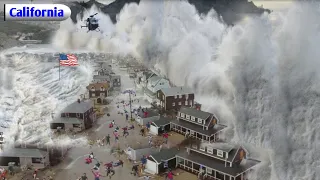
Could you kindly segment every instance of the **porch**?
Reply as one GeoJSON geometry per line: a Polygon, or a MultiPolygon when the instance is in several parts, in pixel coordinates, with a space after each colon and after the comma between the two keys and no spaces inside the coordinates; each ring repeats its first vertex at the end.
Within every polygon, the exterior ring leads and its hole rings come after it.
{"type": "Polygon", "coordinates": [[[170,122],[170,130],[174,131],[180,134],[185,135],[188,133],[190,137],[205,142],[215,142],[219,140],[219,135],[221,130],[225,128],[223,127],[219,128],[215,128],[207,130],[205,130],[200,126],[187,122],[181,121],[183,120],[177,121],[178,120],[170,122]]]}
{"type": "Polygon", "coordinates": [[[246,180],[246,179],[247,170],[251,170],[249,169],[243,169],[239,167],[235,167],[233,168],[229,167],[225,167],[225,166],[224,162],[219,162],[215,160],[210,159],[210,158],[192,153],[191,155],[186,152],[184,152],[176,155],[176,161],[177,167],[185,170],[191,173],[198,175],[199,173],[200,168],[202,168],[202,171],[205,172],[206,176],[208,180],[246,180]]]}

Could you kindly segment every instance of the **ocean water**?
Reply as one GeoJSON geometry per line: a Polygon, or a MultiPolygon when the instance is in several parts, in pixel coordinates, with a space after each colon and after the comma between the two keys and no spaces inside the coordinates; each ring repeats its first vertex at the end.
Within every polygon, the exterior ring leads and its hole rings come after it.
{"type": "MultiPolygon", "coordinates": [[[[85,49],[92,52],[114,53],[123,56],[129,54],[153,68],[157,69],[177,85],[186,85],[192,87],[196,93],[196,100],[203,104],[203,109],[218,115],[222,124],[228,125],[228,129],[224,133],[224,138],[228,141],[244,145],[250,152],[249,156],[263,161],[249,177],[253,180],[314,180],[320,178],[320,135],[319,131],[320,127],[319,111],[320,107],[319,85],[320,75],[318,69],[320,63],[318,45],[320,41],[320,9],[318,3],[297,3],[285,11],[248,17],[231,27],[223,23],[213,10],[206,15],[199,15],[195,8],[186,2],[172,1],[142,1],[139,5],[135,4],[126,5],[118,16],[118,24],[112,24],[109,17],[100,13],[96,16],[100,19],[100,32],[93,32],[87,33],[85,29],[81,29],[82,21],[74,25],[71,20],[63,21],[51,44],[57,48],[70,50],[85,49]]],[[[89,82],[88,71],[70,70],[73,77],[65,74],[75,86],[63,92],[78,96],[82,90],[70,91],[84,82],[89,82]]],[[[40,77],[33,68],[29,67],[25,71],[36,80],[40,77]]],[[[7,79],[14,78],[11,74],[5,79],[7,86],[12,84],[7,79]]],[[[92,14],[99,11],[93,7],[86,15],[92,14]]],[[[11,89],[6,96],[15,97],[11,89]]],[[[58,83],[51,80],[53,89],[58,83]]],[[[21,103],[24,108],[29,108],[25,103],[21,103]]],[[[43,81],[43,86],[48,85],[47,81],[43,81]]],[[[57,94],[50,97],[59,99],[57,94]]],[[[7,97],[0,100],[10,101],[7,97]]],[[[42,106],[48,106],[44,100],[42,106]]],[[[14,109],[18,105],[9,105],[14,109]]],[[[29,130],[25,130],[25,134],[30,134],[29,130]]],[[[47,107],[40,111],[47,111],[47,107]]]]}

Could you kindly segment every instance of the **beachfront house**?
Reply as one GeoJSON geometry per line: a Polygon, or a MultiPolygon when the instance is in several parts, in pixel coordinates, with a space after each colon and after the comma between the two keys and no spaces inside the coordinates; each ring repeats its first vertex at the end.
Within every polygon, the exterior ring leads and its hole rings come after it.
{"type": "Polygon", "coordinates": [[[89,98],[95,100],[93,101],[97,104],[107,104],[107,102],[106,98],[109,94],[109,90],[110,88],[109,83],[105,82],[101,82],[99,83],[92,83],[87,86],[87,90],[89,91],[89,98]]]}
{"type": "Polygon", "coordinates": [[[180,151],[176,148],[172,148],[168,149],[162,149],[158,152],[151,154],[147,159],[146,167],[145,171],[148,173],[153,174],[160,174],[166,172],[166,171],[168,168],[173,169],[177,167],[176,154],[180,153],[178,152],[180,151]]]}
{"type": "Polygon", "coordinates": [[[146,98],[150,103],[157,102],[156,95],[157,91],[163,88],[169,88],[171,87],[169,81],[166,79],[162,77],[155,75],[153,76],[147,80],[146,88],[144,90],[144,94],[146,98]]]}
{"type": "Polygon", "coordinates": [[[158,151],[156,148],[152,148],[147,142],[148,141],[143,141],[146,143],[140,142],[142,143],[135,142],[128,146],[124,151],[127,155],[129,159],[135,162],[140,161],[143,156],[147,156],[158,151]]]}
{"type": "Polygon", "coordinates": [[[182,151],[176,154],[176,163],[178,167],[192,173],[197,174],[201,171],[208,177],[213,179],[226,180],[246,180],[248,172],[260,162],[260,161],[253,159],[248,158],[248,152],[244,147],[236,145],[232,145],[224,143],[200,143],[192,143],[187,147],[186,151],[182,151]]]}
{"type": "Polygon", "coordinates": [[[176,120],[171,121],[170,124],[170,129],[181,134],[189,136],[202,141],[209,142],[215,142],[219,140],[219,135],[221,132],[226,126],[219,124],[218,125],[218,120],[217,116],[211,113],[187,107],[182,107],[178,113],[177,112],[176,120]]]}
{"type": "Polygon", "coordinates": [[[194,105],[194,99],[195,97],[193,92],[191,88],[185,87],[171,87],[169,88],[163,88],[157,91],[157,95],[156,97],[159,102],[160,106],[161,109],[165,111],[178,111],[182,106],[189,107],[193,107],[194,105]]]}
{"type": "Polygon", "coordinates": [[[96,115],[94,111],[93,110],[93,104],[91,100],[86,100],[80,101],[82,100],[78,99],[79,100],[69,105],[63,110],[62,109],[61,116],[58,118],[54,118],[54,119],[50,124],[51,129],[56,130],[62,130],[66,131],[67,130],[74,131],[78,131],[78,129],[87,129],[92,127],[93,123],[95,123],[96,119],[96,115]]]}
{"type": "Polygon", "coordinates": [[[170,121],[173,120],[167,117],[161,116],[160,116],[158,120],[152,122],[150,128],[150,133],[154,135],[160,135],[165,132],[169,132],[170,130],[170,121]]]}
{"type": "Polygon", "coordinates": [[[24,148],[9,148],[11,149],[6,149],[1,152],[0,155],[0,166],[3,167],[7,168],[9,165],[9,163],[14,163],[14,166],[20,166],[18,167],[28,166],[32,167],[36,169],[42,169],[46,167],[50,164],[49,159],[49,154],[47,151],[43,151],[35,148],[34,149],[24,148]]]}

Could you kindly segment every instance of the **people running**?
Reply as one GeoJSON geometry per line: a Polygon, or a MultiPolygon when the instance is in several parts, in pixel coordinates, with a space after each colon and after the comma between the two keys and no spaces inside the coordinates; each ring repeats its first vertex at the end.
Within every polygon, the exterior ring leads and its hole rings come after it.
{"type": "Polygon", "coordinates": [[[108,145],[110,145],[110,134],[108,134],[105,139],[106,140],[105,144],[108,145]]]}
{"type": "Polygon", "coordinates": [[[91,159],[94,159],[94,156],[92,151],[89,155],[90,160],[91,159]]]}
{"type": "Polygon", "coordinates": [[[139,175],[138,174],[138,166],[140,165],[133,165],[131,171],[132,171],[131,174],[133,174],[135,176],[139,175]]]}
{"type": "Polygon", "coordinates": [[[80,180],[88,180],[88,176],[87,178],[86,173],[82,173],[84,174],[79,178],[77,179],[80,180]]]}
{"type": "Polygon", "coordinates": [[[93,180],[100,180],[100,177],[107,177],[102,175],[97,171],[96,172],[92,170],[92,172],[94,176],[95,179],[93,180]]]}
{"type": "Polygon", "coordinates": [[[174,173],[173,175],[173,173],[170,169],[166,176],[167,180],[173,180],[174,173]]]}

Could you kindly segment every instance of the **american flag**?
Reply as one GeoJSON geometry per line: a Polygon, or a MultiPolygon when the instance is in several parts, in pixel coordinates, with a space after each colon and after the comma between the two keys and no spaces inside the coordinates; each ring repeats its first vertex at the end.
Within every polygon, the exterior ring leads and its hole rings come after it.
{"type": "Polygon", "coordinates": [[[76,56],[72,54],[60,54],[60,66],[74,66],[78,65],[78,61],[76,56]]]}

